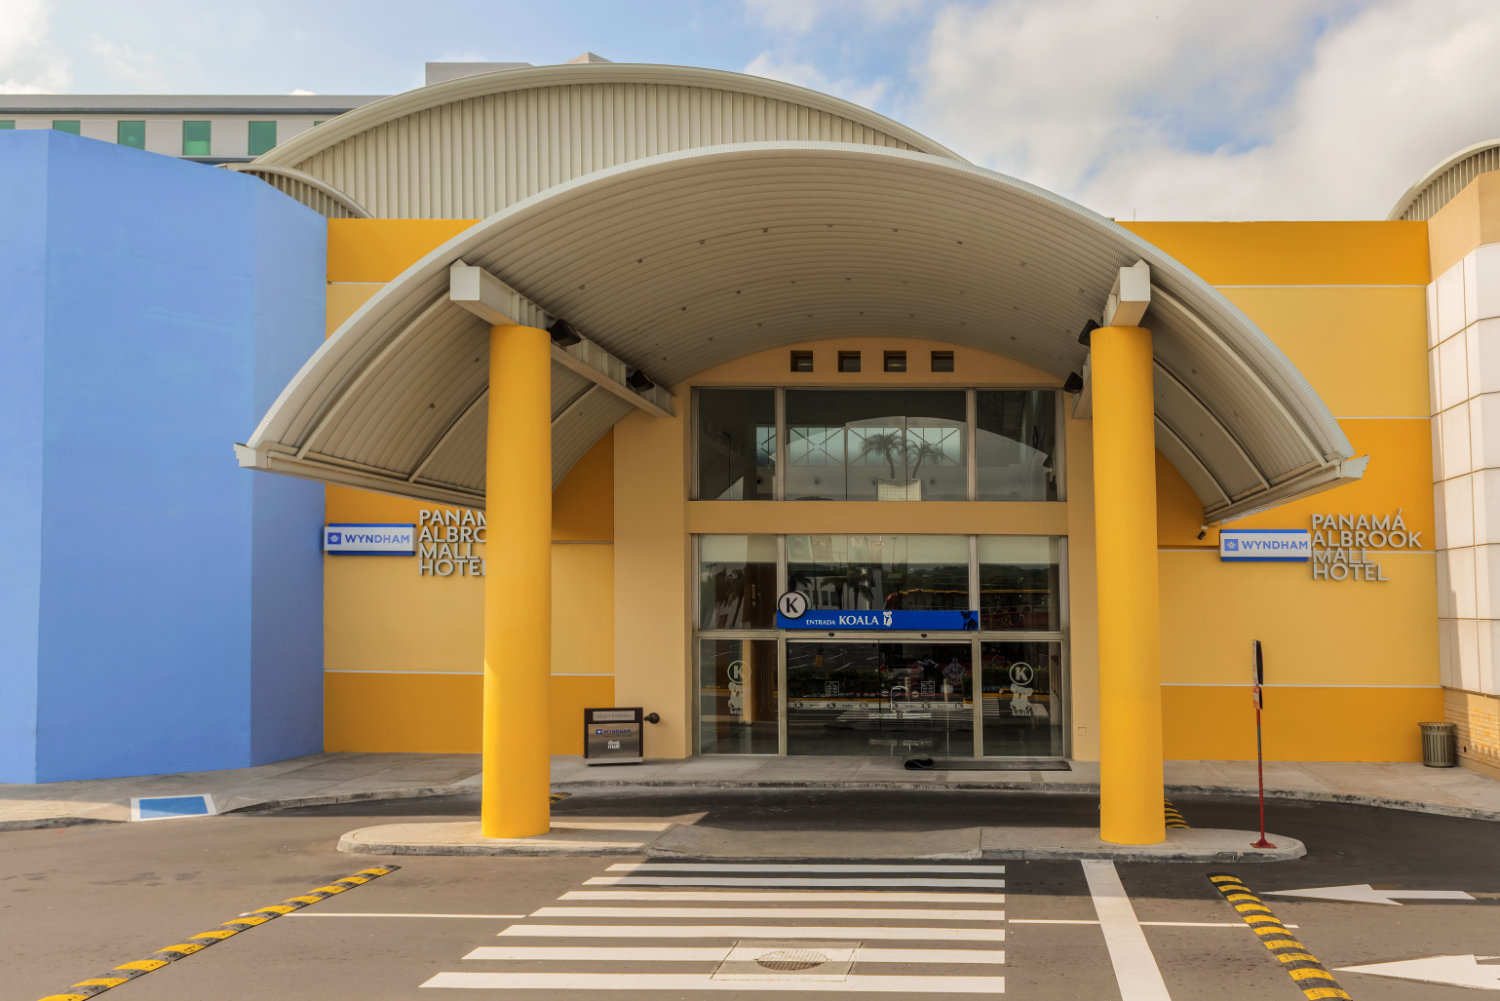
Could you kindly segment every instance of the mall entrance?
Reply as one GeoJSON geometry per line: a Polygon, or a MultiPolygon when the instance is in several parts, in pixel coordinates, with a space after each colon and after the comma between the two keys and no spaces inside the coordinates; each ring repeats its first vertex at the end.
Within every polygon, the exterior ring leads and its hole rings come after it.
{"type": "Polygon", "coordinates": [[[874,642],[864,636],[813,640],[789,639],[786,644],[786,754],[886,755],[908,757],[1053,757],[1063,755],[1060,701],[1052,687],[1061,676],[1048,643],[986,643],[975,640],[936,641],[914,638],[874,642]],[[976,690],[976,657],[979,667],[976,690]]]}

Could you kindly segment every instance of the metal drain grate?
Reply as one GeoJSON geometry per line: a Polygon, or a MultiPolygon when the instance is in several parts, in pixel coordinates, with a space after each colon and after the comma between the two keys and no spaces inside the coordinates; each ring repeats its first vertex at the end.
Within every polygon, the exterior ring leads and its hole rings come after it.
{"type": "Polygon", "coordinates": [[[812,969],[829,963],[831,958],[823,953],[810,950],[774,950],[755,957],[754,961],[759,967],[778,972],[798,972],[812,969]]]}
{"type": "Polygon", "coordinates": [[[844,981],[851,970],[859,943],[850,941],[741,940],[730,949],[712,975],[712,979],[723,981],[750,981],[766,983],[790,983],[798,981],[844,981]]]}

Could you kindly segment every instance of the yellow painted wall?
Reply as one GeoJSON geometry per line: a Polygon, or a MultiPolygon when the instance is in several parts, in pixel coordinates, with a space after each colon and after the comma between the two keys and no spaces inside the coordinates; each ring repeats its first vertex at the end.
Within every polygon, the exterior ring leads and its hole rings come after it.
{"type": "MultiPolygon", "coordinates": [[[[325,746],[328,750],[479,752],[483,578],[421,576],[412,557],[325,557],[325,746]]],[[[551,742],[553,753],[582,754],[582,709],[614,704],[613,653],[614,560],[613,441],[608,435],[577,463],[553,494],[552,591],[556,614],[552,631],[551,742]]],[[[390,280],[423,255],[472,224],[453,220],[330,220],[327,325],[330,334],[390,280]]],[[[331,485],[325,490],[327,521],[416,523],[420,509],[439,506],[331,485]]]]}
{"type": "Polygon", "coordinates": [[[1372,457],[1363,480],[1224,526],[1233,529],[1309,528],[1312,513],[1393,515],[1399,509],[1409,528],[1421,533],[1422,551],[1376,555],[1389,582],[1315,581],[1307,564],[1226,564],[1219,562],[1217,529],[1197,541],[1202,506],[1177,471],[1158,456],[1158,514],[1163,626],[1164,738],[1168,758],[1243,759],[1255,756],[1253,717],[1248,690],[1251,639],[1263,641],[1267,668],[1266,755],[1273,760],[1419,760],[1418,724],[1443,711],[1437,659],[1437,621],[1424,289],[1427,273],[1425,226],[1401,223],[1202,224],[1133,224],[1129,227],[1215,282],[1296,364],[1338,418],[1356,453],[1372,457]]]}

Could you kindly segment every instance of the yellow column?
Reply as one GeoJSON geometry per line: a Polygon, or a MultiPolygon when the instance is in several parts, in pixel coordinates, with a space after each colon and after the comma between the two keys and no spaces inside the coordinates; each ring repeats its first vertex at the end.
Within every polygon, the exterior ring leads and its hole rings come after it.
{"type": "Polygon", "coordinates": [[[550,831],[549,746],[551,496],[550,339],[546,331],[521,325],[492,326],[490,340],[486,485],[486,537],[482,767],[482,834],[487,837],[527,837],[550,831]]]}
{"type": "Polygon", "coordinates": [[[1156,524],[1153,362],[1151,332],[1139,327],[1103,327],[1091,333],[1095,525],[1097,561],[1101,781],[1100,836],[1103,841],[1126,844],[1150,844],[1164,841],[1162,724],[1160,686],[1160,630],[1156,524]]]}

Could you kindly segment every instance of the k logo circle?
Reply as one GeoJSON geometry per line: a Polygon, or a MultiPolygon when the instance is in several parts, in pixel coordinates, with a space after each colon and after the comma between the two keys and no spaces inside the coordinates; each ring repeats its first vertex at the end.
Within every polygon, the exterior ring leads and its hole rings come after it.
{"type": "Polygon", "coordinates": [[[784,618],[793,619],[801,619],[808,609],[808,599],[800,592],[790,591],[782,594],[779,598],[777,604],[777,610],[784,618]]]}

